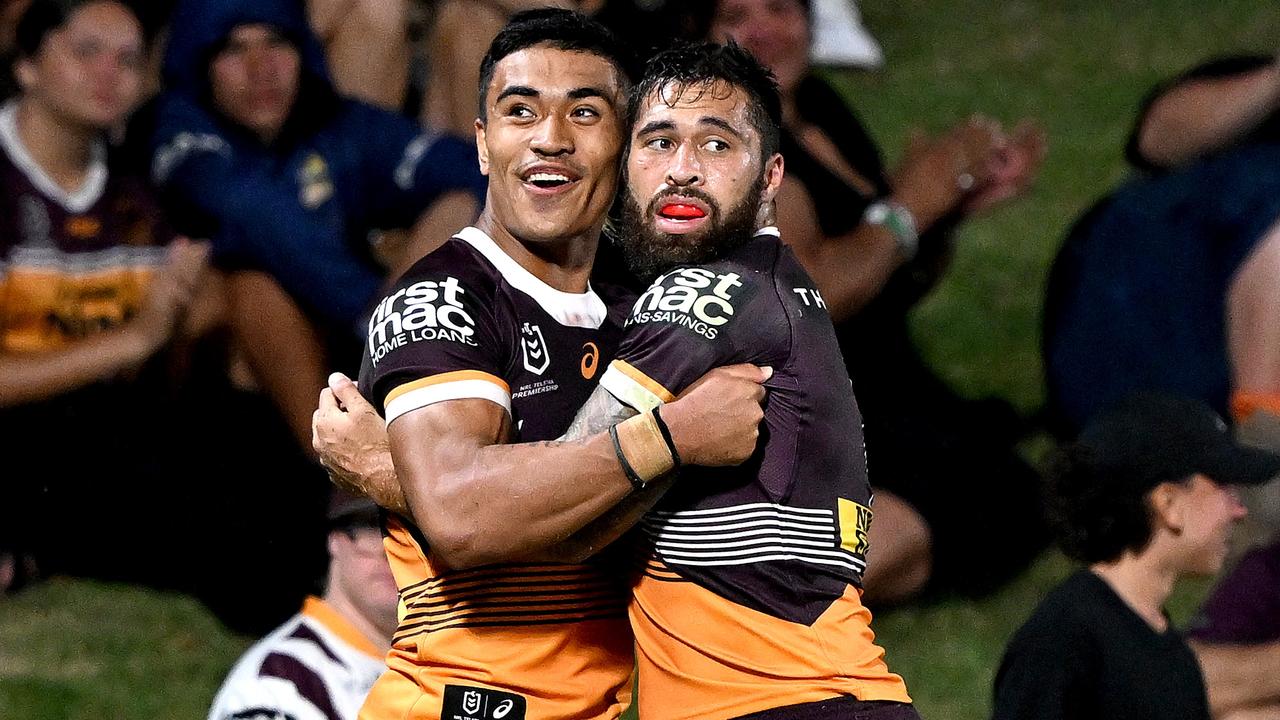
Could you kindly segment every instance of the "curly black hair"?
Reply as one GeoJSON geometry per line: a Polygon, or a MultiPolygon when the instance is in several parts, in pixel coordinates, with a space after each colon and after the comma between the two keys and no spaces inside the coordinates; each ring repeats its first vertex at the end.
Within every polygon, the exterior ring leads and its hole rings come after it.
{"type": "Polygon", "coordinates": [[[1115,561],[1126,551],[1141,552],[1151,542],[1153,513],[1149,499],[1150,487],[1137,484],[1122,470],[1098,462],[1093,448],[1075,443],[1059,453],[1051,466],[1045,488],[1046,514],[1057,535],[1059,544],[1068,556],[1087,563],[1115,561]]]}
{"type": "Polygon", "coordinates": [[[632,92],[629,105],[629,116],[635,123],[641,103],[669,83],[675,83],[680,89],[695,88],[700,92],[714,92],[725,86],[740,88],[747,93],[750,102],[747,115],[761,138],[762,156],[768,158],[778,151],[780,141],[781,101],[777,81],[773,73],[746,50],[731,41],[723,45],[707,42],[678,43],[650,59],[638,84],[632,92]]]}

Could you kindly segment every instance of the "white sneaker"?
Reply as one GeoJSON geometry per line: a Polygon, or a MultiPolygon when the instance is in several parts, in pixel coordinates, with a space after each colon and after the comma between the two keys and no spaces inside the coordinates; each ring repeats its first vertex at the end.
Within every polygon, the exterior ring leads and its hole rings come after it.
{"type": "Polygon", "coordinates": [[[813,40],[811,50],[811,59],[815,64],[820,65],[874,69],[882,67],[884,63],[883,51],[878,43],[863,26],[854,0],[812,0],[813,24],[813,40]]]}

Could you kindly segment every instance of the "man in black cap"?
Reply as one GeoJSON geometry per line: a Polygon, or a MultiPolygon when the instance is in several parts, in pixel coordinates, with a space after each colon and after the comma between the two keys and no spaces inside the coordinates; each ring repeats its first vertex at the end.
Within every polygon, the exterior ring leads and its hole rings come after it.
{"type": "Polygon", "coordinates": [[[1125,718],[1132,720],[1209,719],[1201,670],[1182,636],[1171,628],[1163,606],[1179,577],[1217,573],[1225,559],[1231,527],[1246,514],[1232,486],[1259,485],[1280,474],[1280,455],[1237,445],[1223,421],[1202,403],[1163,395],[1145,394],[1131,397],[1090,425],[1064,453],[1050,479],[1047,508],[1067,554],[1088,564],[1051,592],[1010,642],[995,682],[994,719],[1125,718]]]}

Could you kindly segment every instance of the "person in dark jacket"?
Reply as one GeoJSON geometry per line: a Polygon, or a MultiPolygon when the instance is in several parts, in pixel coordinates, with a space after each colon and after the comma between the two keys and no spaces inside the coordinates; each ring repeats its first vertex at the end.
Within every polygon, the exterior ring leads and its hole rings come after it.
{"type": "Polygon", "coordinates": [[[180,229],[212,238],[215,264],[227,274],[232,325],[257,380],[271,396],[304,447],[309,446],[309,420],[315,394],[330,368],[354,368],[368,303],[386,280],[424,251],[415,238],[444,237],[472,221],[484,188],[473,143],[426,130],[395,114],[340,96],[332,86],[320,45],[308,27],[302,4],[285,0],[187,0],[175,9],[163,74],[166,91],[156,107],[151,173],[180,229]],[[370,241],[376,230],[415,227],[407,243],[380,254],[370,241]]]}

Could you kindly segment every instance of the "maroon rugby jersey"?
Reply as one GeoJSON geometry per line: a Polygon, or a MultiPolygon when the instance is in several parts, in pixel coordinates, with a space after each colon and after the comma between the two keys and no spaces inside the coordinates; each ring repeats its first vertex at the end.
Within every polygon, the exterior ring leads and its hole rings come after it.
{"type": "Polygon", "coordinates": [[[770,227],[725,257],[696,267],[679,267],[660,276],[635,302],[618,355],[600,383],[623,402],[643,410],[671,400],[707,371],[721,365],[747,362],[772,367],[759,448],[749,462],[729,469],[684,467],[672,490],[641,523],[647,563],[635,586],[630,613],[637,640],[641,717],[724,718],[849,694],[864,700],[910,701],[900,678],[887,670],[869,627],[870,616],[859,600],[872,507],[859,411],[825,304],[813,281],[770,227]]]}
{"type": "Polygon", "coordinates": [[[123,323],[138,312],[154,271],[164,262],[166,244],[174,238],[144,185],[130,178],[112,175],[107,168],[105,147],[98,143],[82,186],[74,192],[64,191],[38,166],[21,141],[16,128],[16,104],[12,102],[0,109],[0,264],[0,350],[18,353],[49,351],[123,323]]]}
{"type": "MultiPolygon", "coordinates": [[[[476,715],[483,704],[501,707],[505,718],[616,718],[629,700],[634,653],[626,618],[627,587],[618,573],[604,573],[600,565],[502,564],[456,572],[441,563],[409,521],[392,516],[386,545],[401,592],[400,622],[389,662],[393,672],[372,691],[368,717],[404,717],[410,706],[432,718],[476,715]]],[[[404,414],[444,400],[478,398],[497,403],[511,414],[512,442],[547,440],[561,436],[592,391],[617,345],[630,299],[606,290],[572,294],[552,289],[509,257],[483,231],[469,227],[412,267],[373,311],[360,381],[361,390],[391,423],[404,414]]]]}

